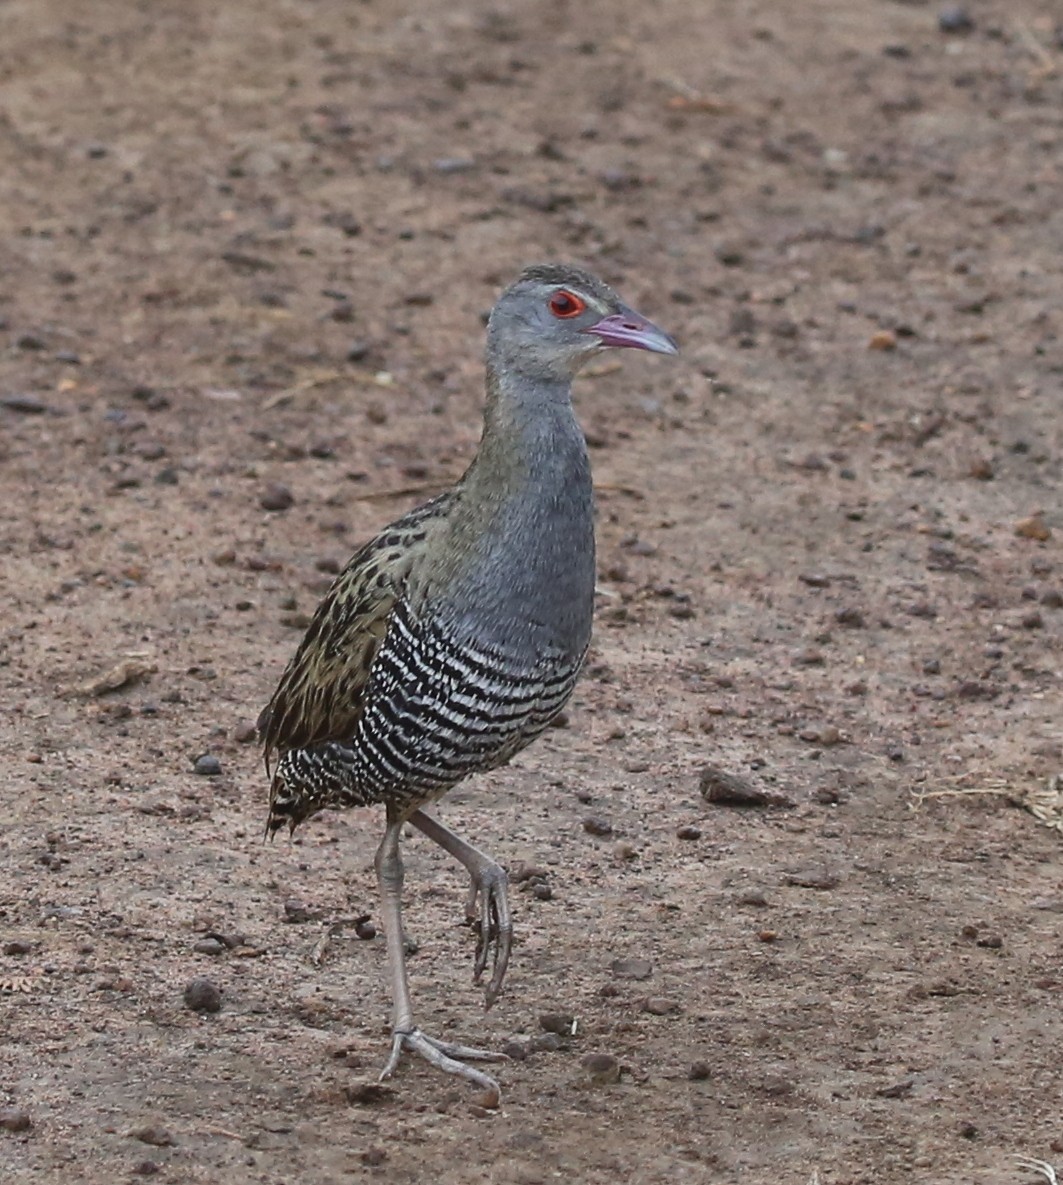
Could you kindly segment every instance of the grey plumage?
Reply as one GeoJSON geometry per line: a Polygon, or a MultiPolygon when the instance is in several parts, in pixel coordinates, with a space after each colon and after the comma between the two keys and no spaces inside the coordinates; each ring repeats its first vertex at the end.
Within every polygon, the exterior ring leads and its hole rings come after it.
{"type": "Polygon", "coordinates": [[[487,1001],[498,995],[508,959],[510,929],[504,872],[420,810],[463,778],[502,765],[539,735],[569,699],[589,644],[595,579],[592,484],[586,448],[570,399],[572,376],[586,360],[608,344],[675,353],[674,343],[589,273],[555,264],[529,268],[499,299],[488,323],[485,427],[476,457],[456,487],[393,523],[353,556],[324,599],[259,722],[267,757],[279,755],[271,786],[269,830],[295,825],[318,810],[385,803],[389,825],[378,859],[396,1006],[393,1049],[385,1073],[392,1071],[404,1046],[498,1094],[494,1081],[464,1064],[477,1050],[455,1056],[412,1025],[399,930],[399,828],[410,820],[466,864],[481,900],[477,976],[493,947],[495,963],[487,1001]]]}

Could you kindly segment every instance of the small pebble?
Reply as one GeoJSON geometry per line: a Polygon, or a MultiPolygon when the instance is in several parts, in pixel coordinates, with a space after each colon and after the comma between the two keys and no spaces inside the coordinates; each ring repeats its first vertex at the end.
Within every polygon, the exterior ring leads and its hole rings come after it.
{"type": "Polygon", "coordinates": [[[238,743],[244,744],[253,742],[257,739],[258,731],[256,723],[252,721],[243,721],[235,726],[233,730],[233,739],[238,743]]]}
{"type": "Polygon", "coordinates": [[[611,964],[611,970],[614,976],[621,978],[640,980],[649,979],[653,973],[653,965],[648,959],[636,958],[617,958],[611,964]]]}
{"type": "Polygon", "coordinates": [[[222,771],[220,760],[216,756],[209,754],[203,754],[195,759],[193,771],[197,776],[214,777],[220,775],[222,771]]]}
{"type": "Polygon", "coordinates": [[[280,483],[269,483],[259,498],[260,505],[263,509],[273,512],[280,512],[289,509],[295,502],[294,496],[288,487],[280,483]]]}
{"type": "Polygon", "coordinates": [[[561,1035],[554,1033],[544,1033],[531,1038],[528,1048],[529,1053],[544,1052],[556,1052],[562,1049],[564,1045],[561,1035]]]}
{"type": "Polygon", "coordinates": [[[360,1159],[363,1164],[370,1167],[374,1167],[382,1165],[387,1159],[387,1151],[383,1147],[375,1146],[364,1150],[361,1154],[360,1159]]]}
{"type": "Polygon", "coordinates": [[[209,979],[205,977],[196,977],[190,981],[184,989],[183,998],[185,1006],[190,1010],[203,1013],[217,1013],[221,1007],[221,993],[219,988],[209,979]]]}
{"type": "Polygon", "coordinates": [[[311,920],[311,915],[310,911],[305,904],[296,899],[289,899],[284,902],[284,921],[289,924],[302,924],[311,920]]]}
{"type": "Polygon", "coordinates": [[[768,802],[768,795],[745,779],[730,773],[717,766],[708,765],[703,768],[699,778],[699,787],[701,795],[705,801],[716,804],[742,806],[762,806],[768,802]]]}
{"type": "Polygon", "coordinates": [[[641,1010],[652,1015],[661,1016],[672,1015],[680,1011],[679,1002],[662,997],[649,997],[641,1004],[641,1010]]]}
{"type": "Polygon", "coordinates": [[[699,1060],[691,1063],[688,1072],[688,1079],[692,1081],[703,1081],[711,1078],[711,1068],[708,1062],[699,1060]]]}
{"type": "Polygon", "coordinates": [[[1044,522],[1040,515],[1033,515],[1015,522],[1014,531],[1016,536],[1042,542],[1048,540],[1052,534],[1051,530],[1044,522]]]}
{"type": "Polygon", "coordinates": [[[892,329],[881,329],[873,333],[867,344],[870,350],[885,352],[895,350],[897,345],[897,335],[892,329]]]}
{"type": "Polygon", "coordinates": [[[539,1016],[539,1025],[545,1032],[554,1033],[566,1037],[573,1036],[577,1021],[572,1015],[563,1013],[548,1013],[539,1016]]]}
{"type": "Polygon", "coordinates": [[[127,1136],[149,1145],[159,1147],[168,1147],[174,1145],[175,1141],[171,1133],[163,1125],[151,1123],[129,1131],[127,1136]]]}
{"type": "Polygon", "coordinates": [[[824,891],[836,888],[840,883],[840,878],[838,874],[822,867],[811,867],[787,873],[785,879],[786,883],[790,885],[824,891]]]}
{"type": "Polygon", "coordinates": [[[804,741],[827,747],[839,744],[843,738],[837,726],[828,724],[824,725],[807,727],[801,730],[798,735],[804,741]]]}
{"type": "Polygon", "coordinates": [[[1040,598],[1040,603],[1047,608],[1056,609],[1063,607],[1063,592],[1055,589],[1051,589],[1044,592],[1040,598]]]}
{"type": "Polygon", "coordinates": [[[866,628],[866,620],[864,615],[858,608],[850,606],[838,609],[834,614],[834,618],[837,623],[847,628],[858,629],[866,628]]]}
{"type": "Polygon", "coordinates": [[[3,944],[2,953],[6,956],[22,956],[32,953],[33,947],[32,943],[21,940],[12,940],[3,944]]]}
{"type": "Polygon", "coordinates": [[[965,7],[958,5],[951,5],[940,10],[938,17],[938,26],[940,31],[947,34],[967,33],[973,30],[975,23],[965,7]]]}
{"type": "Polygon", "coordinates": [[[219,939],[212,937],[207,937],[197,941],[193,946],[193,950],[197,953],[212,956],[219,956],[227,949],[224,943],[219,939]]]}
{"type": "Polygon", "coordinates": [[[678,839],[692,841],[699,840],[702,836],[701,829],[696,826],[690,825],[685,825],[677,828],[676,835],[678,839]]]}
{"type": "Polygon", "coordinates": [[[46,413],[49,409],[47,404],[36,396],[27,394],[14,394],[0,397],[0,406],[14,412],[27,415],[37,415],[46,413]]]}
{"type": "Polygon", "coordinates": [[[534,883],[531,887],[531,892],[534,898],[541,901],[550,901],[553,897],[553,893],[551,888],[548,884],[540,883],[534,883]]]}
{"type": "Polygon", "coordinates": [[[619,1082],[621,1074],[620,1064],[616,1057],[607,1053],[598,1052],[585,1054],[581,1061],[581,1066],[595,1085],[610,1085],[619,1082]]]}
{"type": "Polygon", "coordinates": [[[0,1130],[15,1133],[27,1131],[33,1126],[31,1117],[27,1111],[17,1107],[11,1106],[0,1108],[0,1130]]]}
{"type": "Polygon", "coordinates": [[[1038,610],[1033,610],[1023,615],[1021,621],[1022,627],[1027,630],[1034,630],[1043,628],[1044,622],[1042,615],[1038,610]]]}
{"type": "Polygon", "coordinates": [[[515,1039],[504,1042],[500,1050],[504,1055],[512,1060],[522,1061],[527,1059],[529,1050],[527,1044],[515,1039]]]}
{"type": "Polygon", "coordinates": [[[611,835],[613,831],[612,825],[608,820],[601,816],[586,816],[582,822],[583,830],[587,833],[591,835],[602,837],[611,835]]]}

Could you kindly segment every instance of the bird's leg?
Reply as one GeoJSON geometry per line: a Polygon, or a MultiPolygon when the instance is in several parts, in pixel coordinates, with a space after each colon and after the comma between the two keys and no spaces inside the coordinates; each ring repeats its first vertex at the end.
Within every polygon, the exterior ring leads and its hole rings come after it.
{"type": "Polygon", "coordinates": [[[401,901],[404,872],[399,845],[404,818],[401,812],[389,808],[386,832],[374,859],[381,899],[381,915],[385,929],[393,1003],[392,1048],[381,1075],[381,1080],[391,1077],[397,1067],[403,1048],[416,1052],[436,1068],[465,1078],[483,1090],[485,1107],[497,1107],[500,1096],[500,1087],[492,1077],[464,1063],[469,1060],[506,1060],[504,1055],[439,1041],[424,1034],[414,1023],[406,968],[401,901]]]}
{"type": "Polygon", "coordinates": [[[470,924],[478,924],[474,982],[479,982],[487,965],[488,958],[492,957],[492,975],[485,992],[487,1008],[491,1007],[500,994],[510,955],[512,942],[512,922],[508,900],[508,878],[506,872],[497,862],[462,839],[432,816],[418,809],[407,820],[459,861],[468,871],[472,881],[465,914],[470,924]]]}

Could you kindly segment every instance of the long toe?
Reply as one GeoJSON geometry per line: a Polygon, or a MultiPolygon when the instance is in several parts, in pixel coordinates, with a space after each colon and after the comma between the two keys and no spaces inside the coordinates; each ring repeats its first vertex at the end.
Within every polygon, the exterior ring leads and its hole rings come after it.
{"type": "Polygon", "coordinates": [[[500,1086],[493,1077],[465,1063],[470,1060],[491,1061],[504,1061],[509,1059],[503,1054],[445,1042],[432,1038],[416,1028],[408,1031],[396,1031],[393,1035],[392,1050],[380,1076],[382,1081],[394,1073],[403,1049],[416,1053],[439,1070],[465,1079],[483,1091],[479,1101],[485,1108],[493,1109],[498,1107],[500,1099],[500,1086]]]}
{"type": "Polygon", "coordinates": [[[508,899],[508,878],[504,870],[495,863],[482,868],[474,881],[470,903],[479,902],[478,915],[470,920],[477,929],[477,943],[474,967],[474,982],[479,983],[490,961],[492,970],[492,975],[485,993],[486,1006],[490,1007],[499,996],[508,964],[512,943],[512,922],[508,899]]]}

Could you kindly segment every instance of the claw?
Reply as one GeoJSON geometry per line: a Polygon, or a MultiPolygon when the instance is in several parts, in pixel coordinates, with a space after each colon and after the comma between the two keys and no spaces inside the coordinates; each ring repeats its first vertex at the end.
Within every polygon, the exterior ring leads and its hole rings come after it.
{"type": "Polygon", "coordinates": [[[478,876],[474,878],[466,908],[467,923],[476,928],[477,936],[474,965],[473,982],[479,985],[490,959],[492,974],[485,992],[485,1006],[490,1009],[500,995],[509,960],[512,943],[512,925],[508,904],[508,877],[499,865],[491,865],[481,870],[478,876]]]}
{"type": "Polygon", "coordinates": [[[465,1063],[471,1060],[494,1062],[509,1060],[505,1054],[444,1042],[429,1036],[417,1028],[393,1031],[391,1052],[380,1075],[380,1082],[390,1078],[397,1068],[404,1048],[418,1054],[439,1070],[462,1077],[479,1087],[484,1092],[481,1101],[483,1106],[489,1109],[497,1108],[500,1101],[500,1088],[498,1082],[489,1075],[465,1063]]]}

